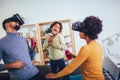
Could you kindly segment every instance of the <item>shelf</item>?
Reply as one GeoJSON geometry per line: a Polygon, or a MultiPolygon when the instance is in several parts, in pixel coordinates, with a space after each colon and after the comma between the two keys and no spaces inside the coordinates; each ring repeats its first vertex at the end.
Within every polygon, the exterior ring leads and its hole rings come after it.
{"type": "MultiPolygon", "coordinates": [[[[70,37],[70,35],[64,35],[64,37],[70,37]]],[[[47,37],[41,37],[41,39],[45,39],[47,37]]]]}
{"type": "MultiPolygon", "coordinates": [[[[64,37],[70,37],[70,35],[64,35],[64,37]]],[[[41,39],[45,39],[47,37],[41,37],[41,39]]]]}
{"type": "MultiPolygon", "coordinates": [[[[32,24],[26,24],[20,27],[23,28],[18,32],[22,32],[18,34],[22,35],[20,36],[25,36],[27,38],[33,36],[37,38],[38,47],[38,51],[40,58],[40,62],[32,61],[35,65],[46,65],[46,63],[49,63],[50,59],[48,59],[46,53],[45,55],[46,51],[43,50],[43,45],[42,41],[43,43],[46,37],[45,32],[45,30],[54,22],[56,21],[50,21],[48,22],[43,22],[32,24]],[[41,32],[43,32],[43,36],[42,33],[41,32]]],[[[65,20],[55,20],[63,24],[63,31],[62,29],[63,32],[62,33],[65,39],[65,41],[67,45],[68,48],[73,49],[71,51],[74,53],[76,53],[75,50],[74,34],[72,30],[71,31],[72,21],[71,19],[67,19],[65,20]]],[[[67,58],[64,59],[67,60],[67,58]]]]}
{"type": "Polygon", "coordinates": [[[46,38],[47,37],[42,37],[40,38],[44,40],[46,38]]]}
{"type": "MultiPolygon", "coordinates": [[[[47,25],[53,23],[55,21],[50,21],[48,22],[43,22],[39,23],[40,26],[47,25]]],[[[63,23],[66,22],[70,22],[71,20],[72,19],[68,19],[64,20],[56,20],[63,23]]]]}
{"type": "Polygon", "coordinates": [[[35,24],[27,24],[20,26],[23,27],[29,27],[27,26],[31,27],[35,26],[35,24]]]}

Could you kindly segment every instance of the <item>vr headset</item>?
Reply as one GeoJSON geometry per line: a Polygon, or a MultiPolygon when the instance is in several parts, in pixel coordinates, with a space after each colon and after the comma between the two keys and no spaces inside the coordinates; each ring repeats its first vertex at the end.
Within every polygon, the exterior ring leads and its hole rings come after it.
{"type": "Polygon", "coordinates": [[[74,22],[72,25],[72,30],[82,32],[87,32],[87,29],[85,27],[83,22],[77,21],[78,22],[74,22]]]}
{"type": "MultiPolygon", "coordinates": [[[[16,14],[12,16],[13,17],[8,18],[3,21],[3,27],[5,30],[5,24],[11,21],[18,22],[20,27],[22,24],[23,26],[24,22],[20,16],[18,15],[20,14],[16,14]]],[[[18,28],[17,30],[19,30],[18,28]]]]}
{"type": "Polygon", "coordinates": [[[24,24],[24,22],[20,16],[18,15],[20,14],[14,14],[16,15],[12,15],[14,16],[10,18],[16,22],[20,22],[19,23],[20,26],[24,24]]]}

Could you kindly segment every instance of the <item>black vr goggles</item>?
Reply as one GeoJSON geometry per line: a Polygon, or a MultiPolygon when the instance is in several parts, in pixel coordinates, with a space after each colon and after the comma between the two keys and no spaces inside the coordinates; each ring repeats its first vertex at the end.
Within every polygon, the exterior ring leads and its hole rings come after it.
{"type": "Polygon", "coordinates": [[[13,17],[11,17],[14,21],[19,23],[20,26],[24,24],[24,22],[20,16],[18,15],[20,14],[17,14],[13,15],[13,17]]]}
{"type": "MultiPolygon", "coordinates": [[[[5,30],[5,24],[11,21],[18,22],[20,27],[22,24],[23,26],[24,22],[20,16],[18,15],[20,14],[16,14],[14,15],[13,16],[9,18],[4,20],[3,23],[3,27],[5,30]]],[[[19,30],[21,28],[16,28],[16,30],[19,30]]]]}
{"type": "Polygon", "coordinates": [[[87,29],[85,29],[84,23],[79,21],[75,22],[72,24],[72,30],[82,32],[87,32],[87,29]]]}

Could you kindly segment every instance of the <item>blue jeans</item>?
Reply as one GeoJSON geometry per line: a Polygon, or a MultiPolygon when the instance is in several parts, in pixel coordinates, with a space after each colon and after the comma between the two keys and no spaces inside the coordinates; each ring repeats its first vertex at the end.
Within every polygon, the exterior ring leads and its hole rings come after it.
{"type": "MultiPolygon", "coordinates": [[[[56,73],[62,70],[62,68],[63,70],[65,66],[65,62],[63,58],[62,59],[56,60],[50,60],[50,67],[52,72],[55,73],[56,73]]],[[[61,80],[61,79],[64,80],[69,80],[69,77],[67,76],[63,77],[60,79],[60,80],[61,80]]],[[[55,78],[54,80],[56,80],[55,78]]],[[[59,80],[59,79],[56,79],[58,80],[59,80]]]]}
{"type": "Polygon", "coordinates": [[[50,67],[52,72],[55,73],[56,73],[62,70],[62,68],[63,70],[65,66],[65,62],[64,59],[61,59],[57,60],[50,60],[50,67]]]}
{"type": "Polygon", "coordinates": [[[82,75],[80,74],[78,75],[69,76],[69,80],[82,80],[82,75]]]}

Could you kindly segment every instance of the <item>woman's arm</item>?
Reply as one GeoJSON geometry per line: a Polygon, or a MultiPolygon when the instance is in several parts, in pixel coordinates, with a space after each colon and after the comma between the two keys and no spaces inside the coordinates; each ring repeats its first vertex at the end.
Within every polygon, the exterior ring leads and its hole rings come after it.
{"type": "Polygon", "coordinates": [[[87,48],[82,47],[77,57],[67,66],[61,71],[60,72],[56,74],[52,73],[47,74],[46,77],[47,78],[59,78],[67,75],[71,73],[76,69],[87,59],[88,55],[87,53],[89,52],[85,49],[87,48]]]}

